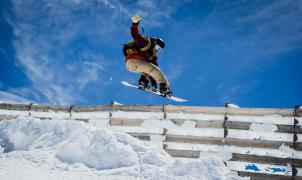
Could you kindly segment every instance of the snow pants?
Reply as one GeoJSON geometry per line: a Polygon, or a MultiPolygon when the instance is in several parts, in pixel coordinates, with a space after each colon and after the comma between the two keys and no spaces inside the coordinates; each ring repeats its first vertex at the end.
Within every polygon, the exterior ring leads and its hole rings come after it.
{"type": "Polygon", "coordinates": [[[150,76],[155,79],[155,80],[158,84],[163,83],[167,84],[169,87],[169,83],[167,79],[160,68],[149,62],[142,60],[133,59],[129,59],[128,61],[127,59],[126,66],[127,70],[131,72],[138,73],[146,74],[150,76]]]}

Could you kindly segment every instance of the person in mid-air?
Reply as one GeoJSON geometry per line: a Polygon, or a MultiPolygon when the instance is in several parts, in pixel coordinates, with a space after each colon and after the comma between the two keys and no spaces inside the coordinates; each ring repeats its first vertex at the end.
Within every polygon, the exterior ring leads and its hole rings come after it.
{"type": "Polygon", "coordinates": [[[138,29],[139,24],[141,19],[138,15],[134,15],[132,18],[131,35],[133,39],[123,46],[123,53],[125,57],[126,61],[126,67],[128,71],[136,73],[141,73],[140,80],[139,78],[138,84],[139,88],[144,89],[148,88],[155,92],[156,92],[159,84],[159,90],[162,95],[167,96],[172,96],[172,91],[170,90],[169,83],[166,77],[158,66],[156,54],[158,50],[157,44],[162,50],[165,46],[163,39],[153,37],[149,38],[141,34],[138,29]],[[151,86],[149,86],[149,81],[151,81],[151,86]]]}

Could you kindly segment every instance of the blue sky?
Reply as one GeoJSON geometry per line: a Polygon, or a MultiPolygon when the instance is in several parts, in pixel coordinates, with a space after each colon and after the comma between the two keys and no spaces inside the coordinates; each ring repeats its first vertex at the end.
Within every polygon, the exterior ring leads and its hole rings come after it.
{"type": "Polygon", "coordinates": [[[81,105],[106,104],[113,100],[125,104],[133,104],[156,105],[163,104],[186,105],[222,106],[227,102],[231,102],[243,107],[284,107],[291,108],[295,105],[302,104],[302,2],[298,0],[256,0],[252,1],[240,0],[225,1],[219,0],[188,0],[160,1],[143,0],[139,1],[127,0],[18,0],[0,1],[0,101],[6,102],[15,101],[27,103],[32,102],[44,104],[68,105],[72,104],[81,105]],[[150,94],[122,86],[119,82],[123,80],[136,83],[139,75],[128,72],[125,68],[124,59],[121,49],[123,44],[131,38],[129,31],[131,23],[131,16],[135,14],[142,15],[141,25],[145,28],[145,35],[164,38],[167,47],[159,53],[159,63],[169,80],[175,95],[190,100],[185,103],[178,103],[150,94]]]}

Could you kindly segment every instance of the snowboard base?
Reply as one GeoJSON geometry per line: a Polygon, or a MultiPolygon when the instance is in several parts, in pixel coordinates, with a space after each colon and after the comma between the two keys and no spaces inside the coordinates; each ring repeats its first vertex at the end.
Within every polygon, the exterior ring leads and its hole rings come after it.
{"type": "Polygon", "coordinates": [[[178,102],[186,102],[187,100],[173,96],[170,96],[172,97],[162,95],[160,92],[156,92],[152,91],[149,89],[144,89],[140,88],[137,86],[131,84],[125,81],[121,81],[121,85],[122,84],[128,87],[134,88],[148,92],[150,92],[151,93],[162,97],[165,98],[178,102]]]}

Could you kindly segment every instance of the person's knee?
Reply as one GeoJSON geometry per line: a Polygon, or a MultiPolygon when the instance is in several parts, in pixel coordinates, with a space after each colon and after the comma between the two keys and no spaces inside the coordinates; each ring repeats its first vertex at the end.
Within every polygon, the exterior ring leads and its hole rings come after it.
{"type": "Polygon", "coordinates": [[[129,62],[126,64],[126,66],[129,71],[133,71],[136,72],[138,67],[137,66],[135,63],[129,62]]]}

